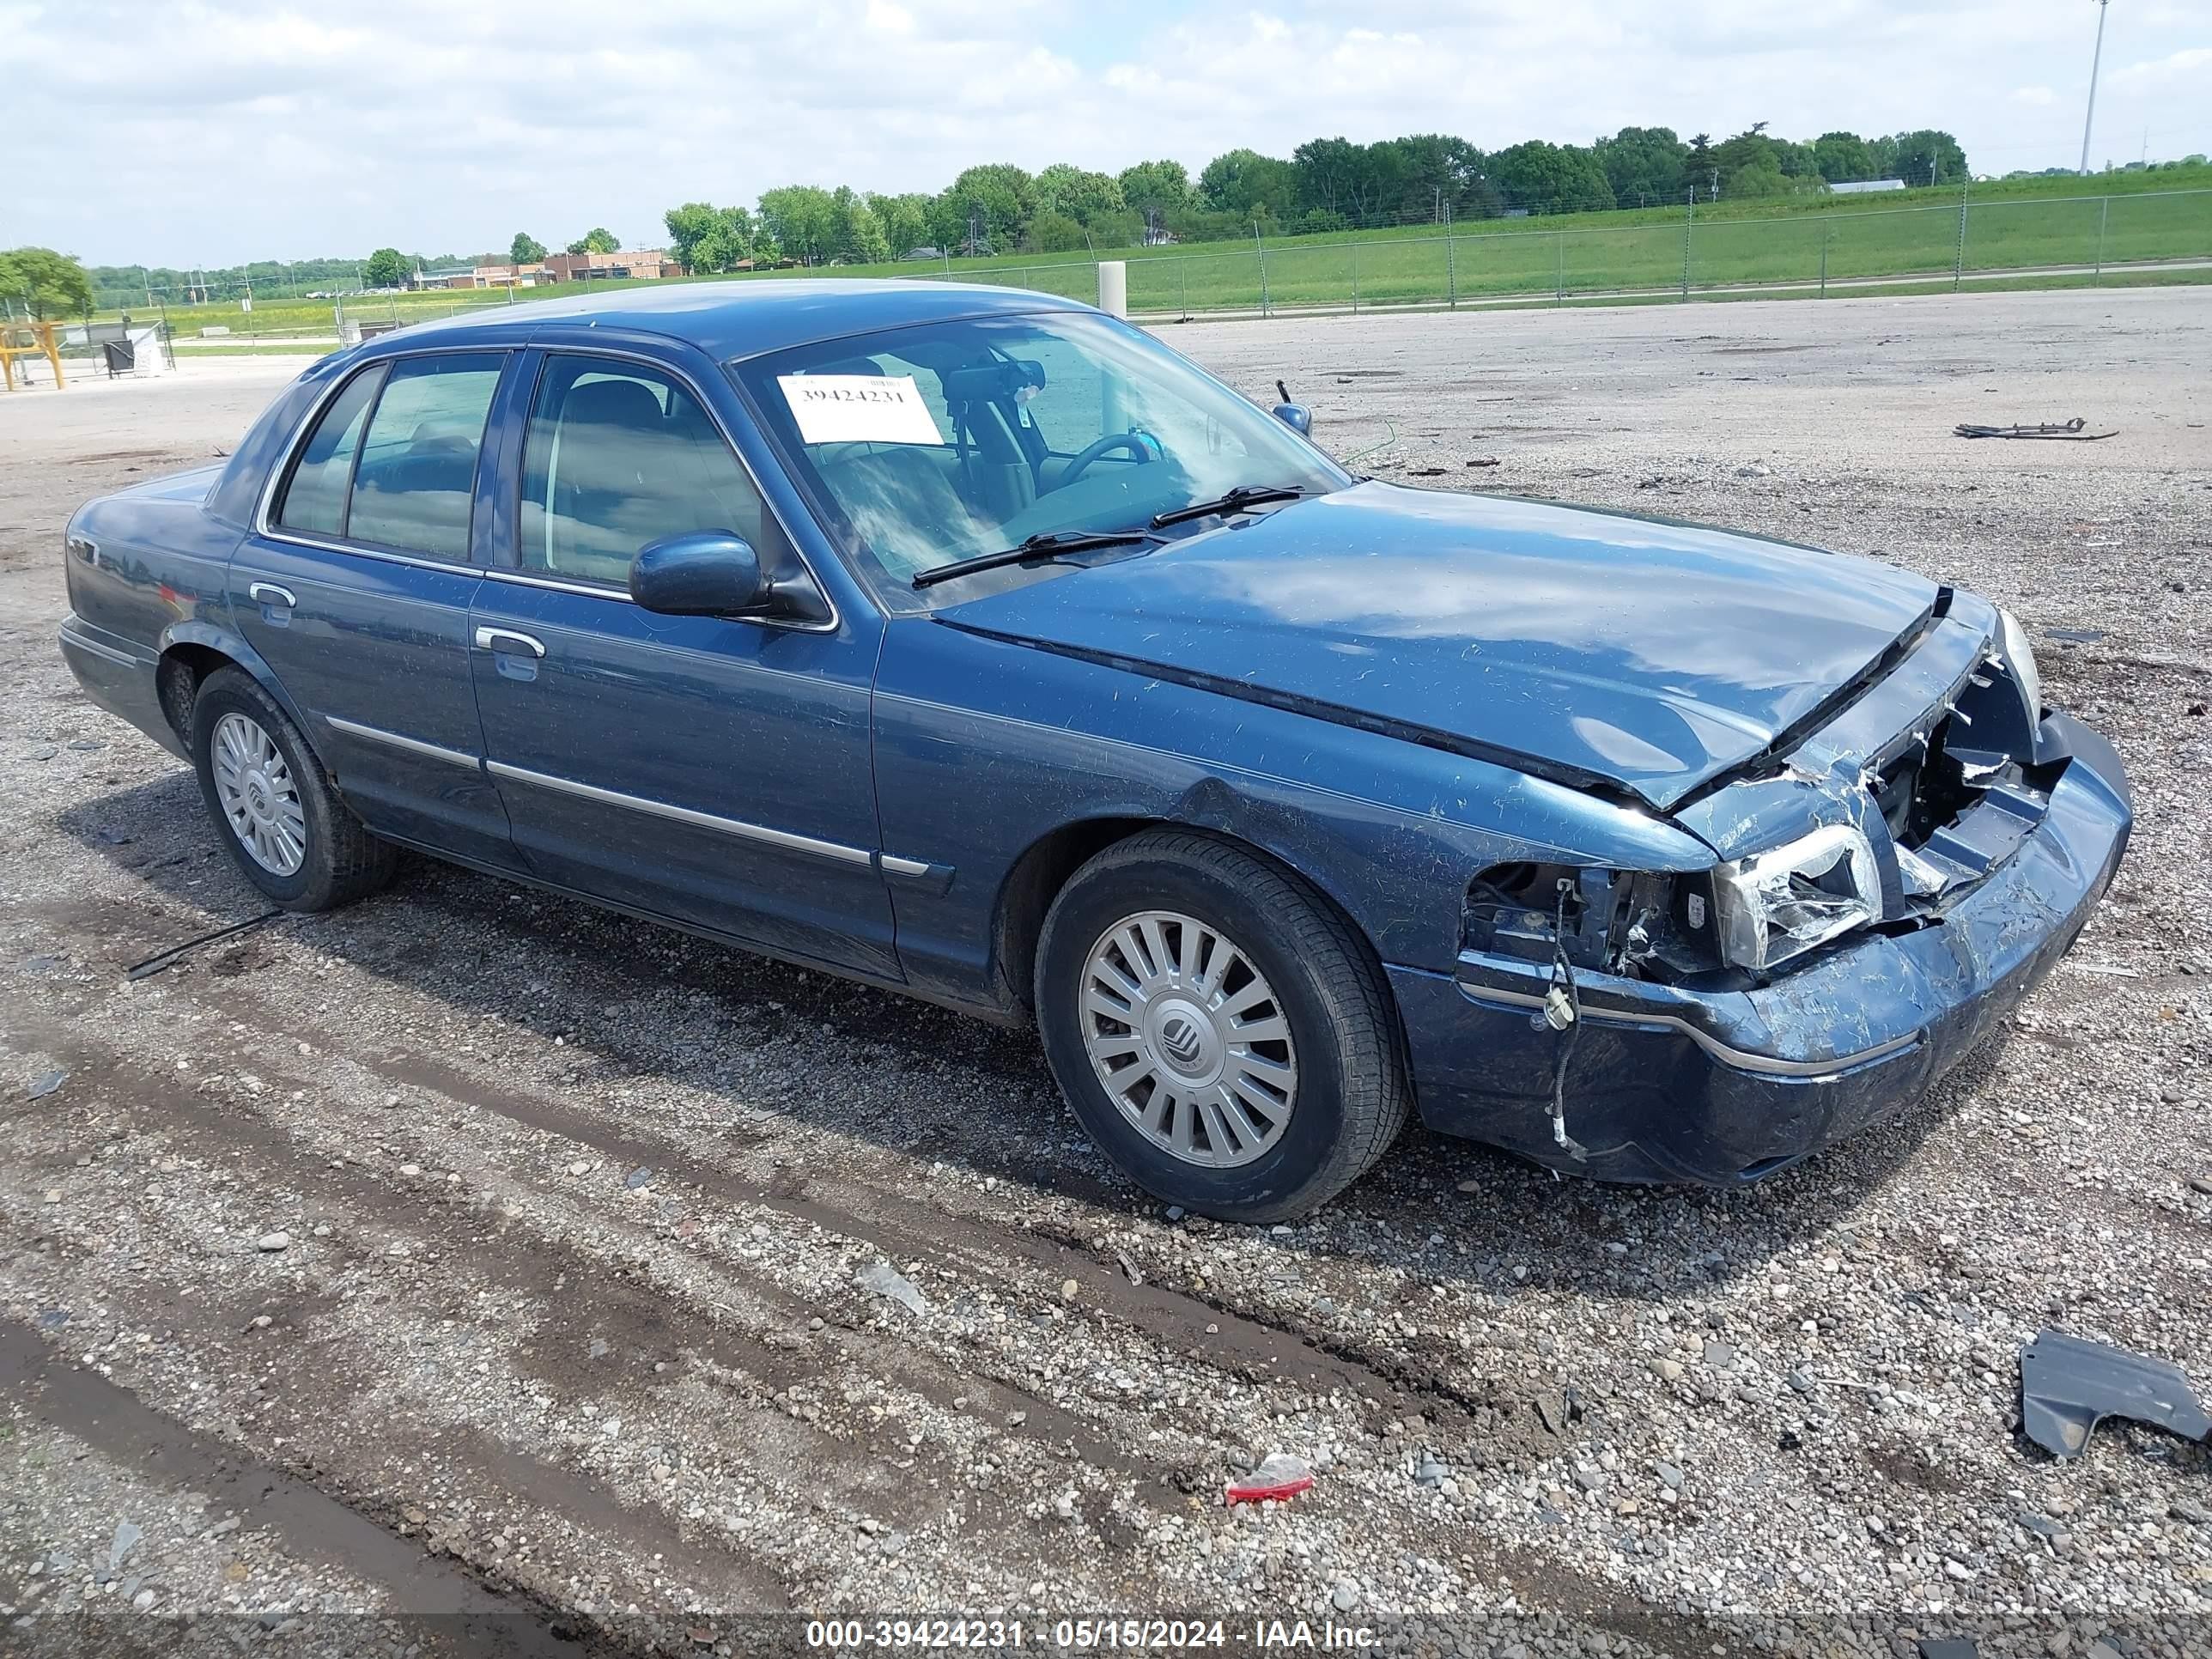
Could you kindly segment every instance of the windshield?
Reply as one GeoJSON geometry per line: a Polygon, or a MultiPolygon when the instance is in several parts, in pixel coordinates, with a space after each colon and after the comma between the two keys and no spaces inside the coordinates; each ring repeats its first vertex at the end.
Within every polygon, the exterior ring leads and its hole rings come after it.
{"type": "Polygon", "coordinates": [[[1023,580],[1065,563],[965,578],[916,592],[916,573],[1013,547],[1035,536],[1142,529],[1156,515],[1252,486],[1317,494],[1345,487],[1349,477],[1283,424],[1136,329],[1091,313],[1061,313],[931,323],[811,344],[745,361],[735,368],[793,474],[884,598],[901,609],[973,597],[976,583],[1023,580]]]}

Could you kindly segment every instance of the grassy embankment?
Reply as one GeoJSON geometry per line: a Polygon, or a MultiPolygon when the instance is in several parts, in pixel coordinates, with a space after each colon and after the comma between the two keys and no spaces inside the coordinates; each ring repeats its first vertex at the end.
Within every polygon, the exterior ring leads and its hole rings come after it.
{"type": "MultiPolygon", "coordinates": [[[[1963,252],[1958,191],[1927,191],[1701,206],[1692,219],[1681,207],[1475,222],[1444,233],[1436,225],[1271,240],[1261,246],[1230,243],[1098,251],[1097,257],[1127,259],[1133,312],[1176,314],[1273,307],[1431,304],[1681,289],[1717,289],[1761,284],[1948,277],[1955,267],[1970,282],[1978,273],[2212,258],[2212,168],[1977,185],[1966,198],[1963,252]]],[[[335,330],[331,302],[262,296],[249,316],[232,302],[167,309],[179,341],[206,350],[335,330]],[[199,340],[204,325],[229,327],[230,339],[199,340]]],[[[949,276],[1095,299],[1096,268],[1091,256],[1017,256],[836,269],[836,276],[949,276]]],[[[347,314],[363,320],[425,321],[507,300],[503,293],[450,291],[354,299],[347,314]]],[[[791,270],[709,279],[769,280],[821,273],[791,270]]],[[[2078,279],[2054,275],[2040,284],[2073,287],[2078,279]]],[[[547,290],[525,290],[517,299],[549,297],[547,290]]]]}

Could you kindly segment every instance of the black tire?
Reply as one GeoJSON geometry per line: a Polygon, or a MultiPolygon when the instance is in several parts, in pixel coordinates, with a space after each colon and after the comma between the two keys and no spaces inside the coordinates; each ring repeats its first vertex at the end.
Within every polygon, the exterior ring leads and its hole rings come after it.
{"type": "Polygon", "coordinates": [[[1144,831],[1100,853],[1075,873],[1049,907],[1040,939],[1034,988],[1038,1028],[1054,1074],[1094,1142],[1137,1184],[1159,1199],[1224,1220],[1263,1224],[1309,1214],[1360,1177],[1380,1159],[1407,1118],[1411,1095],[1394,1009],[1378,965],[1356,931],[1294,875],[1236,845],[1200,832],[1165,829],[1144,831]],[[1291,1109],[1278,1139],[1249,1163],[1214,1168],[1187,1161],[1147,1138],[1112,1097],[1093,1066],[1084,1037],[1082,1004],[1091,951],[1118,922],[1154,909],[1186,915],[1234,942],[1269,983],[1294,1043],[1298,1073],[1291,1109]]]}
{"type": "Polygon", "coordinates": [[[316,755],[278,703],[244,670],[230,666],[208,675],[195,696],[188,720],[188,741],[204,802],[220,839],[246,879],[281,909],[317,913],[350,903],[383,888],[397,866],[398,850],[368,830],[337,795],[316,755]],[[228,820],[216,785],[212,750],[216,729],[225,714],[242,714],[264,731],[285,763],[305,824],[304,851],[298,870],[282,874],[258,861],[228,820]]]}

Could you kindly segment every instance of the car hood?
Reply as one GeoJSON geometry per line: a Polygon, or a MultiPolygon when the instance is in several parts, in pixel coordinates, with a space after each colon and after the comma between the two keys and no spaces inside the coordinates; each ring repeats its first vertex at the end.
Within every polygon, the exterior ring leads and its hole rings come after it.
{"type": "Polygon", "coordinates": [[[1757,756],[1857,688],[1929,616],[1940,590],[1924,579],[1876,562],[1636,515],[1368,483],[1127,558],[939,611],[939,619],[983,633],[1429,741],[1586,786],[1605,785],[1665,810],[1709,780],[1757,756]]]}

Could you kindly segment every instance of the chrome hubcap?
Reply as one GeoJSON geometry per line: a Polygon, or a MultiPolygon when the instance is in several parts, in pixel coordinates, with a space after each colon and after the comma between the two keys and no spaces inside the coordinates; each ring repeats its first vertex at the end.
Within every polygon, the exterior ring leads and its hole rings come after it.
{"type": "Polygon", "coordinates": [[[305,860],[306,827],[303,809],[288,763],[266,731],[250,717],[233,712],[221,716],[211,737],[210,762],[216,794],[225,817],[240,842],[258,865],[279,877],[297,873],[305,860]]]}
{"type": "Polygon", "coordinates": [[[1178,912],[1149,911],[1124,919],[1102,934],[1088,954],[1082,990],[1081,1025],[1089,1057],[1110,1099],[1145,1139],[1184,1162],[1211,1167],[1238,1166],[1261,1156],[1281,1137],[1295,1104],[1298,1072],[1287,1018],[1267,981],[1241,949],[1217,929],[1178,912]]]}

